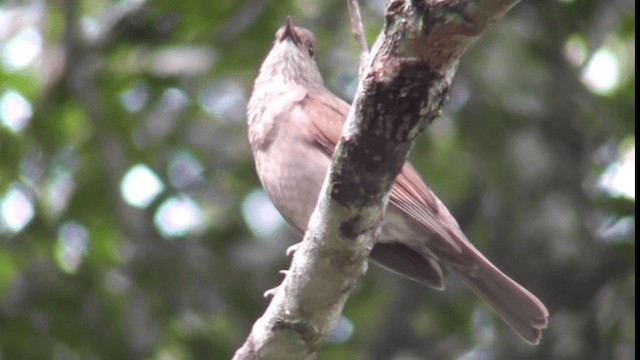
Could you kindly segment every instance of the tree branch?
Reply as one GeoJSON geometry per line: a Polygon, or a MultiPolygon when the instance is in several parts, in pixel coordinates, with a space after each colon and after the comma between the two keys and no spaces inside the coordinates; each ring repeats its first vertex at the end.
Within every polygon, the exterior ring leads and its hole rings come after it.
{"type": "Polygon", "coordinates": [[[347,5],[349,12],[349,18],[356,42],[358,45],[360,52],[359,72],[358,73],[359,77],[362,77],[363,73],[364,73],[366,61],[368,57],[369,52],[367,43],[364,34],[363,26],[362,21],[358,0],[347,0],[347,5]]]}
{"type": "Polygon", "coordinates": [[[309,223],[308,230],[293,259],[291,267],[263,316],[257,320],[247,340],[235,355],[234,359],[313,359],[319,344],[340,314],[347,299],[357,280],[367,270],[367,260],[384,214],[391,185],[401,169],[416,138],[441,111],[461,54],[490,24],[516,4],[517,0],[422,1],[396,0],[389,3],[385,17],[386,23],[372,50],[352,106],[316,208],[309,223]]]}

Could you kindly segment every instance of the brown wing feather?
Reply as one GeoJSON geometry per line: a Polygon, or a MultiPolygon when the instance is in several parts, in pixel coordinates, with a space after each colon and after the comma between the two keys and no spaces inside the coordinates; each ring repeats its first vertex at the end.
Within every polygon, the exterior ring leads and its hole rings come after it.
{"type": "Polygon", "coordinates": [[[337,144],[342,132],[343,125],[346,119],[350,106],[345,102],[331,94],[319,93],[310,93],[302,100],[301,104],[313,128],[315,136],[313,138],[322,151],[329,157],[331,157],[337,144]]]}
{"type": "MultiPolygon", "coordinates": [[[[450,226],[452,222],[457,229],[457,223],[432,192],[426,186],[413,166],[407,162],[392,187],[390,197],[390,203],[401,211],[425,226],[427,231],[436,235],[435,243],[429,244],[440,252],[457,254],[461,252],[460,241],[466,241],[459,235],[451,232],[450,226]]],[[[349,105],[331,94],[321,93],[310,93],[300,102],[312,125],[314,133],[311,137],[326,155],[331,157],[342,132],[343,125],[349,110],[349,105]]]]}
{"type": "Polygon", "coordinates": [[[462,251],[461,244],[466,242],[464,235],[459,230],[458,224],[453,217],[436,196],[425,184],[413,166],[407,162],[398,176],[391,190],[390,203],[397,208],[417,221],[425,227],[428,233],[437,235],[429,245],[431,249],[437,251],[438,255],[449,254],[458,254],[462,251]]]}
{"type": "MultiPolygon", "coordinates": [[[[349,110],[349,105],[345,102],[330,94],[318,93],[309,93],[300,103],[311,124],[309,138],[327,157],[331,157],[342,133],[342,129],[349,110]]],[[[379,243],[375,245],[370,255],[371,260],[384,267],[423,284],[438,289],[444,289],[441,269],[436,260],[419,253],[403,244],[399,243],[379,243]]],[[[428,211],[438,208],[437,200],[422,182],[419,176],[410,165],[406,164],[403,169],[402,173],[392,188],[390,202],[403,212],[409,215],[420,212],[422,207],[428,211]]],[[[444,241],[446,252],[457,251],[459,248],[444,241]]],[[[422,222],[421,218],[416,218],[417,222],[422,222]]]]}

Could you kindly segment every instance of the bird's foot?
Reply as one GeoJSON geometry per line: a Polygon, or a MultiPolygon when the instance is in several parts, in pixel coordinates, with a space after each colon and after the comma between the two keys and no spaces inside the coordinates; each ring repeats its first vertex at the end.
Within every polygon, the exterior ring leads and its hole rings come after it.
{"type": "MultiPolygon", "coordinates": [[[[266,291],[263,293],[263,297],[269,299],[274,297],[278,289],[281,285],[280,285],[266,291]]],[[[289,271],[287,270],[281,270],[278,272],[284,276],[286,276],[287,275],[289,271]]]]}
{"type": "Polygon", "coordinates": [[[291,258],[300,247],[302,243],[300,242],[299,242],[287,248],[286,253],[286,255],[291,258]]]}

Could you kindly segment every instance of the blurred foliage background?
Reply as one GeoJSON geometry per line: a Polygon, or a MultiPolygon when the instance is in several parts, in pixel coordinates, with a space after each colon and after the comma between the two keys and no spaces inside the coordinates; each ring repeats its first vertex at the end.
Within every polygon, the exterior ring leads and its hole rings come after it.
{"type": "MultiPolygon", "coordinates": [[[[229,359],[267,305],[261,294],[281,281],[278,270],[289,267],[284,249],[297,240],[270,204],[256,178],[246,136],[245,109],[255,75],[276,31],[288,15],[318,35],[317,59],[329,88],[348,100],[355,90],[358,55],[342,1],[183,0],[179,1],[33,0],[0,3],[0,359],[229,359]]],[[[525,345],[458,280],[448,276],[444,293],[428,289],[372,266],[349,301],[342,318],[318,354],[321,359],[635,359],[635,0],[541,0],[521,3],[488,30],[463,57],[445,113],[430,126],[412,153],[412,161],[455,215],[471,239],[496,264],[539,296],[551,310],[550,326],[538,348],[525,345]]],[[[384,0],[361,1],[367,36],[371,44],[383,25],[384,0]]]]}

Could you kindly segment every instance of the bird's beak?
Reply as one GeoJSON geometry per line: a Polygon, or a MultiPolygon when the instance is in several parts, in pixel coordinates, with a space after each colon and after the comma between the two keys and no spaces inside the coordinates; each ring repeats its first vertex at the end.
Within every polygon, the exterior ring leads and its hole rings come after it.
{"type": "Polygon", "coordinates": [[[292,21],[290,17],[288,16],[285,24],[285,28],[280,38],[280,42],[284,41],[285,39],[289,39],[295,43],[296,45],[300,44],[300,39],[298,35],[296,33],[295,28],[292,21]]]}

